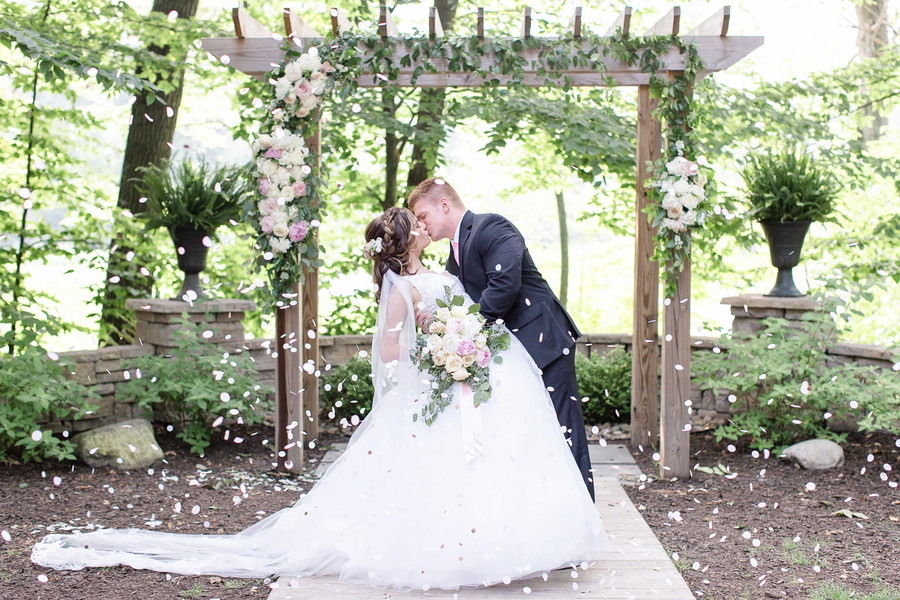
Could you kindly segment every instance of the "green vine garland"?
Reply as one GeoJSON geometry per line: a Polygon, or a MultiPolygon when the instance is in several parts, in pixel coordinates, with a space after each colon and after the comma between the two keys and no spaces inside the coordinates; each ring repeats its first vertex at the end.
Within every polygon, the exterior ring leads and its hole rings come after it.
{"type": "MultiPolygon", "coordinates": [[[[420,62],[412,75],[412,85],[422,74],[438,72],[434,61],[442,60],[450,72],[470,74],[483,80],[482,94],[498,94],[504,89],[525,87],[526,50],[538,50],[531,69],[548,86],[561,86],[569,92],[572,83],[564,71],[572,67],[588,68],[602,74],[606,70],[602,60],[608,56],[649,73],[651,94],[660,99],[656,116],[667,125],[664,157],[653,165],[653,181],[646,193],[656,201],[645,210],[659,234],[654,259],[665,265],[664,286],[666,298],[674,296],[675,276],[690,255],[692,231],[703,225],[714,186],[707,173],[684,174],[690,184],[706,190],[679,210],[694,213],[677,231],[663,225],[672,213],[662,205],[673,184],[671,162],[695,155],[692,133],[697,115],[692,109],[691,88],[703,65],[694,47],[675,36],[630,37],[601,37],[586,31],[583,37],[562,36],[549,47],[542,38],[485,39],[470,37],[384,39],[377,35],[347,34],[305,49],[289,46],[283,63],[268,75],[274,89],[255,148],[261,200],[247,203],[245,213],[258,232],[259,266],[268,272],[271,289],[279,305],[292,300],[293,283],[303,280],[304,271],[322,266],[316,229],[325,213],[323,193],[326,162],[298,141],[316,134],[320,106],[331,97],[351,102],[358,89],[357,79],[365,72],[373,73],[374,82],[386,87],[393,86],[402,68],[420,62]],[[685,70],[667,78],[661,56],[675,49],[685,56],[685,70]]],[[[606,85],[616,85],[609,76],[606,85]]],[[[672,194],[667,202],[672,207],[672,194]]]]}

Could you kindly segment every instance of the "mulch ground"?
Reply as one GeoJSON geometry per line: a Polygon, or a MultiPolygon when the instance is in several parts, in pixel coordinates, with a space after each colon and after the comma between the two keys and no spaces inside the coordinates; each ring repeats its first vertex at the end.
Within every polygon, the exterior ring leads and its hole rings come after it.
{"type": "MultiPolygon", "coordinates": [[[[860,596],[892,582],[894,598],[900,598],[900,495],[888,482],[898,482],[900,451],[893,436],[855,436],[845,447],[847,460],[842,468],[817,472],[804,471],[773,456],[753,456],[750,450],[715,443],[707,433],[691,436],[693,462],[700,466],[690,481],[674,482],[649,479],[644,485],[626,488],[697,597],[718,599],[769,598],[810,598],[811,591],[827,583],[841,584],[860,596]]],[[[191,598],[230,600],[265,599],[269,592],[269,581],[169,575],[121,567],[58,572],[34,566],[29,559],[31,547],[46,533],[89,529],[92,523],[114,528],[137,527],[188,533],[233,533],[296,501],[312,483],[312,478],[271,474],[272,455],[263,440],[272,439],[272,429],[258,428],[253,431],[231,432],[231,441],[217,440],[203,458],[191,455],[186,446],[162,430],[156,436],[166,453],[166,461],[144,471],[125,473],[70,463],[0,464],[0,598],[39,600],[175,600],[191,598]]],[[[644,473],[655,473],[651,450],[632,449],[644,473]]],[[[320,460],[328,444],[344,438],[326,435],[309,455],[313,461],[320,460]]]]}
{"type": "MultiPolygon", "coordinates": [[[[770,454],[756,453],[745,447],[715,442],[711,434],[691,435],[693,477],[686,481],[655,480],[626,490],[698,598],[729,599],[781,598],[806,599],[827,587],[842,588],[844,595],[831,598],[861,597],[880,592],[885,600],[900,599],[900,493],[897,488],[900,472],[900,442],[894,435],[853,435],[844,446],[845,465],[831,470],[808,471],[770,454]]],[[[631,448],[644,474],[659,472],[651,450],[644,452],[631,448]]]]}

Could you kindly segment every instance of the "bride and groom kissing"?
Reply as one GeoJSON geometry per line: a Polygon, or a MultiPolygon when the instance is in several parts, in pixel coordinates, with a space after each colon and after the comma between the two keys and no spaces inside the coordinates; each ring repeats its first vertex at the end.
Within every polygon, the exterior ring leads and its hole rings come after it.
{"type": "Polygon", "coordinates": [[[76,535],[48,535],[32,549],[32,562],[59,570],[122,565],[170,573],[249,577],[337,575],[344,582],[400,590],[489,586],[547,574],[552,569],[588,564],[607,551],[607,539],[594,503],[589,458],[574,369],[574,345],[579,331],[533,263],[520,232],[502,216],[468,212],[454,189],[442,179],[432,178],[415,187],[407,208],[390,208],[366,227],[366,256],[370,259],[379,307],[371,354],[374,395],[371,411],[358,426],[341,455],[314,486],[295,503],[232,535],[191,535],[133,529],[104,529],[76,535]],[[490,395],[478,404],[460,381],[443,391],[441,413],[429,423],[415,417],[438,386],[412,357],[423,316],[437,316],[448,292],[471,315],[479,303],[482,317],[514,335],[489,369],[490,395]],[[432,239],[450,239],[449,274],[427,270],[419,258],[432,239]],[[477,421],[477,454],[473,457],[466,447],[477,421]]]}

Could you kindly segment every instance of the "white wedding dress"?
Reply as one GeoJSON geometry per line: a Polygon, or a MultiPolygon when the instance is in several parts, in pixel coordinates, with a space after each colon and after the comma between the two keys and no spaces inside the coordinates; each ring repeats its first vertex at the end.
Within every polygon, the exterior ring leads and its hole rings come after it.
{"type": "Polygon", "coordinates": [[[535,364],[515,337],[501,364],[491,365],[492,398],[479,406],[461,411],[459,385],[454,385],[454,400],[431,426],[412,418],[429,392],[427,383],[403,353],[386,354],[385,334],[398,336],[401,347],[408,348],[416,335],[409,283],[416,287],[423,301],[416,309],[433,312],[447,285],[462,296],[462,285],[452,276],[429,273],[401,278],[391,274],[385,279],[373,351],[376,395],[371,413],[359,426],[342,455],[311,490],[295,504],[234,535],[190,535],[141,530],[102,530],[84,534],[47,536],[32,549],[33,563],[62,570],[118,565],[181,574],[207,574],[234,577],[297,576],[338,574],[343,581],[399,589],[457,589],[461,586],[481,586],[539,575],[555,568],[597,559],[604,553],[607,541],[598,513],[588,495],[535,364]]]}

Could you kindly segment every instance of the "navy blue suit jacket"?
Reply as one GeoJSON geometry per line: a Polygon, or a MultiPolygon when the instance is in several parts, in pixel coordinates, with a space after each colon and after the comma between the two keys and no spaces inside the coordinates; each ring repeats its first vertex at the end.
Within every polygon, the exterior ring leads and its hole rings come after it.
{"type": "Polygon", "coordinates": [[[473,300],[480,304],[482,314],[490,321],[501,319],[523,344],[539,368],[543,368],[573,346],[580,333],[569,315],[535,265],[525,244],[523,236],[509,220],[497,214],[477,214],[467,211],[460,224],[459,243],[459,265],[451,252],[446,269],[461,279],[466,291],[473,300]]]}

